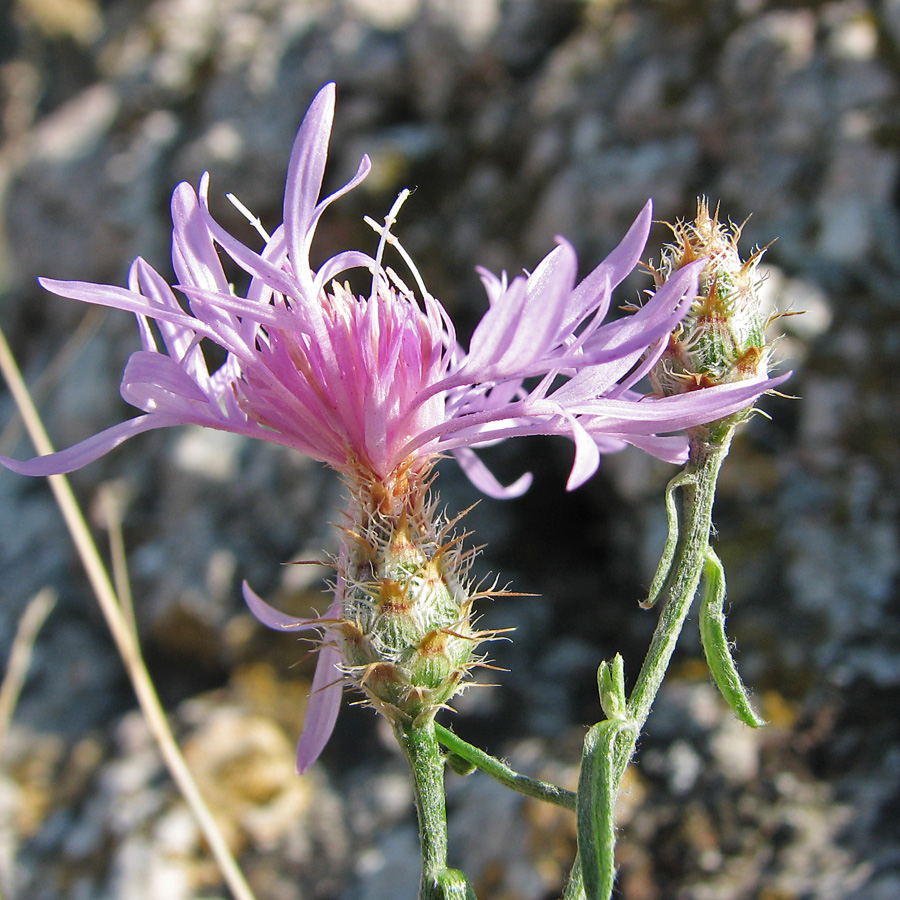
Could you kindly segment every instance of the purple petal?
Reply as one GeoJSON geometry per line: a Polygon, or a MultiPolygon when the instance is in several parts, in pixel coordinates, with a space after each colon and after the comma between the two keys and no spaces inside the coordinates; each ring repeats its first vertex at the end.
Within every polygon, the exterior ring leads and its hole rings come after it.
{"type": "Polygon", "coordinates": [[[329,82],[318,92],[304,117],[293,146],[289,163],[284,198],[284,222],[290,257],[295,273],[306,272],[309,268],[308,260],[310,231],[316,212],[316,207],[323,180],[333,120],[335,101],[335,85],[329,82]]]}
{"type": "Polygon", "coordinates": [[[194,305],[200,314],[206,316],[207,312],[216,309],[222,309],[240,316],[243,321],[272,326],[286,330],[298,330],[298,318],[287,310],[274,306],[269,303],[245,299],[232,294],[209,291],[189,285],[178,285],[174,286],[192,300],[200,302],[194,305]]]}
{"type": "Polygon", "coordinates": [[[173,262],[177,278],[182,282],[207,290],[228,292],[229,286],[210,232],[204,220],[195,191],[189,184],[182,182],[176,188],[172,196],[171,209],[173,224],[173,262]]]}
{"type": "Polygon", "coordinates": [[[593,271],[582,280],[572,293],[570,309],[571,321],[576,322],[583,318],[596,302],[596,298],[603,283],[608,277],[611,289],[622,282],[638,263],[647,240],[652,222],[652,201],[648,200],[622,241],[617,246],[593,271]]]}
{"type": "Polygon", "coordinates": [[[569,492],[581,486],[594,475],[600,464],[600,452],[597,445],[585,428],[578,423],[576,419],[563,411],[563,415],[569,423],[573,440],[575,444],[575,456],[572,468],[565,487],[569,492]]]}
{"type": "MultiPolygon", "coordinates": [[[[323,643],[320,648],[302,733],[297,750],[297,774],[303,774],[318,757],[333,732],[339,709],[343,685],[343,675],[339,667],[341,656],[339,649],[330,643],[323,643]]],[[[272,607],[256,594],[245,580],[242,585],[243,597],[252,614],[263,624],[275,630],[284,631],[297,631],[323,628],[322,619],[303,619],[292,617],[272,607]]],[[[337,597],[326,614],[326,618],[336,618],[341,614],[341,601],[337,597]]]]}
{"type": "Polygon", "coordinates": [[[477,455],[469,448],[464,446],[456,448],[452,451],[464,473],[477,488],[488,496],[498,499],[510,499],[523,495],[530,487],[533,477],[531,473],[525,473],[508,487],[504,487],[489,470],[477,455]]]}
{"type": "Polygon", "coordinates": [[[25,461],[21,461],[0,455],[0,464],[19,474],[33,476],[44,476],[69,473],[80,468],[104,455],[132,436],[152,429],[181,424],[182,420],[177,417],[157,415],[144,415],[122,422],[79,443],[64,450],[25,461]]]}
{"type": "Polygon", "coordinates": [[[538,266],[527,280],[527,291],[528,297],[525,312],[525,317],[532,333],[523,337],[519,344],[526,343],[525,337],[539,345],[546,345],[558,337],[559,329],[577,272],[577,256],[571,244],[563,238],[557,238],[558,245],[538,266]]]}
{"type": "Polygon", "coordinates": [[[318,758],[331,736],[338,716],[343,688],[343,675],[338,667],[341,659],[339,650],[331,644],[323,644],[320,650],[309,701],[306,710],[303,727],[297,750],[296,770],[298,775],[303,774],[318,758]]]}
{"type": "Polygon", "coordinates": [[[317,295],[321,287],[341,273],[353,268],[362,268],[371,271],[376,266],[373,258],[367,254],[359,251],[344,251],[329,259],[322,265],[316,275],[313,293],[317,295]]]}
{"type": "Polygon", "coordinates": [[[361,160],[356,173],[350,181],[341,188],[331,194],[318,203],[307,229],[307,252],[312,240],[313,235],[322,214],[332,203],[359,185],[368,175],[371,169],[371,161],[368,155],[364,154],[361,160]]]}
{"type": "Polygon", "coordinates": [[[500,278],[490,271],[483,267],[477,266],[476,271],[479,275],[488,296],[489,304],[493,305],[505,291],[507,288],[507,279],[505,271],[500,278]]]}
{"type": "Polygon", "coordinates": [[[209,399],[193,379],[170,357],[156,352],[136,351],[130,357],[126,365],[121,386],[121,396],[130,404],[149,413],[164,411],[179,415],[186,412],[184,404],[208,403],[209,399]]]}
{"type": "Polygon", "coordinates": [[[213,330],[182,310],[163,307],[138,293],[120,287],[76,281],[61,281],[39,277],[38,282],[47,290],[59,296],[108,307],[119,309],[191,329],[215,340],[216,336],[213,330]]]}
{"type": "Polygon", "coordinates": [[[201,179],[199,197],[204,220],[215,240],[238,265],[250,274],[258,277],[270,287],[284,294],[294,297],[301,296],[303,292],[299,282],[264,256],[251,250],[231,235],[213,218],[208,206],[208,174],[204,174],[201,179]]]}
{"type": "Polygon", "coordinates": [[[636,447],[665,462],[676,464],[682,464],[687,461],[689,453],[689,444],[686,436],[682,435],[668,436],[645,436],[623,435],[621,440],[636,447]]]}
{"type": "Polygon", "coordinates": [[[576,274],[577,262],[574,250],[568,242],[561,241],[559,246],[546,257],[528,279],[516,278],[502,295],[494,300],[473,333],[469,357],[464,367],[470,378],[486,379],[507,377],[524,371],[533,362],[544,356],[560,342],[559,332],[576,274]]]}
{"type": "Polygon", "coordinates": [[[666,335],[656,342],[656,346],[649,349],[638,366],[634,368],[630,374],[616,385],[606,394],[609,398],[614,399],[628,394],[635,385],[651,372],[667,347],[669,339],[666,335]]]}
{"type": "Polygon", "coordinates": [[[651,434],[659,432],[676,431],[712,422],[746,409],[760,396],[785,381],[793,373],[787,373],[776,378],[761,378],[706,388],[678,395],[641,401],[599,399],[578,404],[574,411],[581,415],[581,423],[593,434],[651,434]]]}
{"type": "Polygon", "coordinates": [[[320,618],[305,619],[292,617],[276,609],[267,603],[244,581],[242,585],[242,593],[247,606],[256,619],[269,628],[280,631],[290,630],[295,631],[323,628],[320,618]]]}
{"type": "MultiPolygon", "coordinates": [[[[155,321],[169,353],[199,385],[209,386],[209,373],[199,343],[198,335],[194,328],[168,322],[156,317],[155,321]]],[[[144,296],[155,305],[179,313],[183,312],[171,288],[159,274],[138,256],[129,271],[129,287],[138,294],[144,296]]],[[[142,334],[142,343],[146,349],[157,350],[146,315],[137,314],[142,334]]]]}
{"type": "Polygon", "coordinates": [[[672,330],[687,312],[697,293],[697,280],[707,261],[699,260],[678,270],[637,313],[615,321],[599,329],[586,341],[583,352],[587,363],[596,364],[621,358],[637,351],[642,352],[672,330]]]}
{"type": "Polygon", "coordinates": [[[497,363],[512,344],[527,297],[526,280],[521,277],[516,277],[504,293],[489,308],[476,327],[471,337],[469,354],[464,367],[466,372],[476,372],[480,378],[490,377],[487,373],[493,373],[497,363]]]}

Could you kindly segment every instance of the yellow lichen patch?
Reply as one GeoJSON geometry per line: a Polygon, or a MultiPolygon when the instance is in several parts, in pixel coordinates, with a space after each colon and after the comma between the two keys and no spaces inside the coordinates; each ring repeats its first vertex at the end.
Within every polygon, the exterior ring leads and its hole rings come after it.
{"type": "Polygon", "coordinates": [[[32,22],[49,38],[69,37],[82,44],[89,44],[98,37],[103,25],[101,14],[95,0],[18,0],[17,8],[24,17],[32,22]]]}
{"type": "Polygon", "coordinates": [[[276,835],[284,833],[290,825],[303,820],[310,811],[314,786],[308,780],[295,778],[295,756],[292,740],[271,719],[228,706],[211,708],[183,744],[185,756],[209,805],[213,809],[231,847],[237,852],[247,846],[266,847],[276,835]]]}
{"type": "Polygon", "coordinates": [[[303,716],[308,700],[310,684],[307,680],[295,677],[282,679],[278,677],[276,668],[267,662],[256,662],[239,666],[232,675],[231,684],[240,703],[276,721],[291,737],[298,737],[303,716]]]}
{"type": "Polygon", "coordinates": [[[15,828],[22,837],[29,837],[37,832],[54,805],[60,763],[63,752],[63,743],[57,736],[44,735],[34,741],[28,754],[19,756],[16,752],[15,742],[11,741],[12,749],[7,748],[7,756],[14,757],[7,761],[7,767],[19,789],[18,801],[15,806],[15,828]]]}
{"type": "Polygon", "coordinates": [[[762,693],[762,705],[767,720],[770,726],[786,729],[792,729],[796,726],[799,716],[797,705],[787,700],[782,694],[773,690],[768,690],[762,693]]]}

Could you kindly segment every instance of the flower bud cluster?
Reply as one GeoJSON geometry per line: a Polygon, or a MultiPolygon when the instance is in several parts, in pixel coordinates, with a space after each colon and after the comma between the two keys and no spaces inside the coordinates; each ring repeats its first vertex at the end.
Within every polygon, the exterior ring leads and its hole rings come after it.
{"type": "Polygon", "coordinates": [[[428,478],[415,477],[403,482],[402,490],[385,501],[385,496],[376,497],[364,482],[353,485],[354,524],[345,530],[345,549],[341,574],[344,585],[341,622],[335,631],[341,646],[345,675],[367,694],[369,701],[395,724],[422,724],[461,690],[468,670],[484,661],[475,651],[479,643],[495,633],[474,631],[471,608],[475,599],[495,592],[470,592],[468,569],[476,550],[464,551],[460,546],[465,535],[456,535],[453,530],[457,520],[449,521],[437,509],[437,501],[428,494],[428,478]]]}
{"type": "Polygon", "coordinates": [[[655,390],[665,397],[700,389],[764,376],[768,373],[770,351],[764,332],[771,322],[761,309],[757,266],[766,248],[756,249],[747,260],[742,260],[737,246],[741,232],[741,227],[719,221],[717,211],[710,215],[707,199],[700,199],[695,221],[671,226],[676,241],[664,248],[660,265],[653,272],[658,289],[682,266],[704,257],[708,261],[700,276],[698,295],[678,329],[670,337],[669,344],[651,374],[655,390]]]}

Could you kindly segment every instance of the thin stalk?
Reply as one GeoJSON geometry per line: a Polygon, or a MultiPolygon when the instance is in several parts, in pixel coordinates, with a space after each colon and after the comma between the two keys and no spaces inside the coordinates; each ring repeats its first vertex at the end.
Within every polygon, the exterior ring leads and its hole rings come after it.
{"type": "MultiPolygon", "coordinates": [[[[205,802],[177,745],[150,677],[144,664],[136,637],[123,614],[120,603],[66,476],[54,475],[47,479],[70,533],[134,689],[145,720],[159,747],[164,761],[195,817],[225,880],[237,900],[256,900],[228,847],[223,835],[205,802]]],[[[0,366],[32,441],[41,456],[54,451],[4,335],[0,328],[0,366]]]]}
{"type": "Polygon", "coordinates": [[[122,525],[121,504],[110,485],[102,485],[100,492],[100,503],[101,513],[109,538],[109,549],[113,582],[122,612],[132,631],[137,635],[137,628],[135,610],[127,559],[127,555],[122,525]]]}
{"type": "Polygon", "coordinates": [[[28,603],[24,612],[19,621],[0,689],[0,753],[2,753],[6,736],[21,690],[24,685],[37,635],[57,601],[56,591],[45,587],[36,594],[28,603]]]}

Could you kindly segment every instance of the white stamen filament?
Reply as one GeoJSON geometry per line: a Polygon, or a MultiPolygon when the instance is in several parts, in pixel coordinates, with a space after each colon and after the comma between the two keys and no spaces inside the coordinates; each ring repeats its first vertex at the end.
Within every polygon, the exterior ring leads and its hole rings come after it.
{"type": "Polygon", "coordinates": [[[247,219],[249,223],[263,238],[266,242],[270,242],[271,238],[262,225],[260,218],[253,215],[245,205],[232,193],[227,193],[226,197],[238,211],[242,213],[247,219]]]}
{"type": "Polygon", "coordinates": [[[410,269],[423,296],[427,295],[428,293],[414,264],[395,236],[389,232],[395,222],[400,209],[412,192],[408,189],[404,189],[399,194],[385,220],[383,227],[369,217],[364,217],[364,221],[378,233],[380,237],[375,259],[371,294],[371,298],[375,297],[377,289],[378,277],[382,270],[382,262],[385,245],[389,243],[396,248],[410,269]]]}

